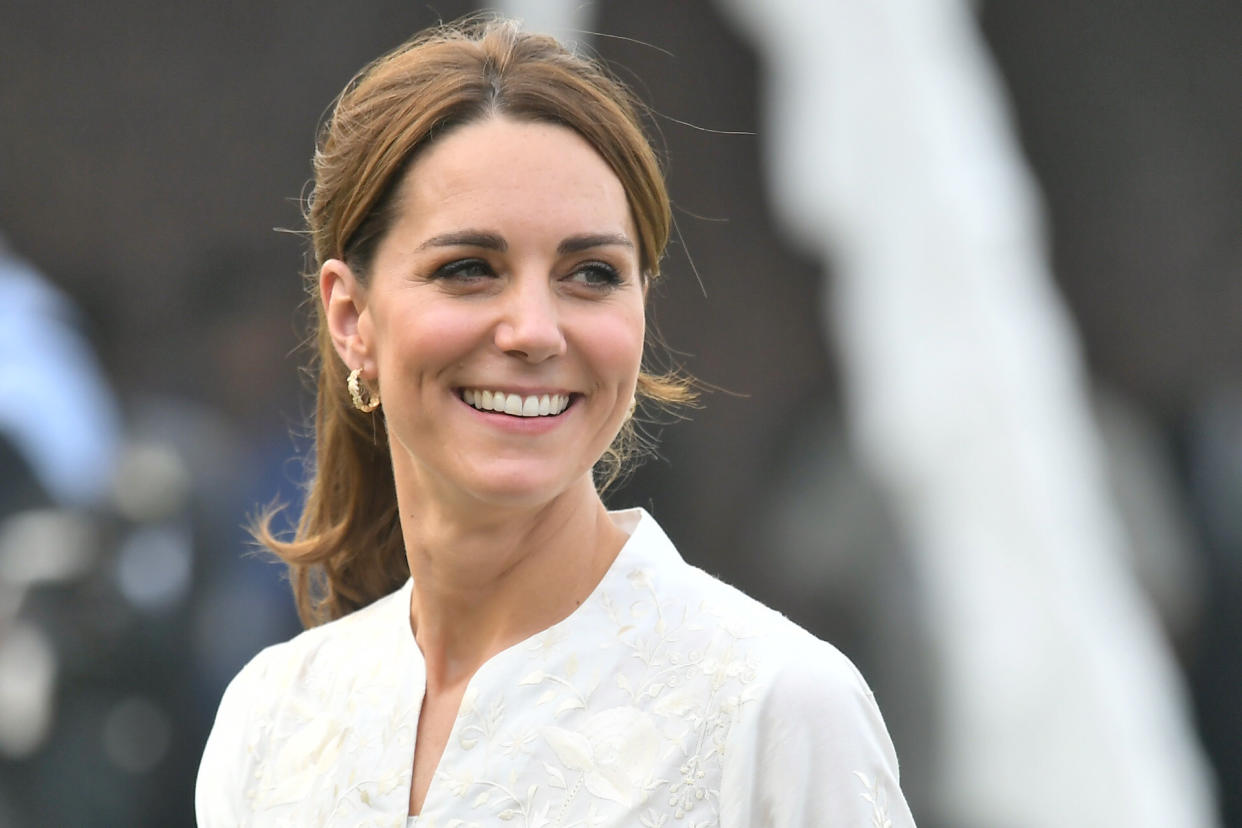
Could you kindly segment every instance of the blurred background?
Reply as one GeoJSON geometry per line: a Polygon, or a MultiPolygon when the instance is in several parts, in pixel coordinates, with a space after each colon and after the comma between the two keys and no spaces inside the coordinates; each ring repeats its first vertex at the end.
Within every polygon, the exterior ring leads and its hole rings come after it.
{"type": "MultiPolygon", "coordinates": [[[[749,591],[847,652],[870,680],[896,740],[907,795],[921,826],[1242,826],[1242,163],[1242,6],[1231,0],[966,3],[961,0],[607,0],[527,2],[499,7],[602,58],[645,99],[667,168],[677,227],[650,313],[675,359],[715,389],[684,421],[643,412],[661,449],[607,499],[652,510],[690,561],[749,591]]],[[[311,401],[303,383],[300,213],[317,121],[360,66],[424,26],[475,10],[466,2],[97,3],[11,0],[0,7],[0,568],[0,826],[191,825],[196,765],[224,684],[259,649],[299,630],[283,571],[247,544],[246,517],[274,499],[297,505],[311,401]]]]}

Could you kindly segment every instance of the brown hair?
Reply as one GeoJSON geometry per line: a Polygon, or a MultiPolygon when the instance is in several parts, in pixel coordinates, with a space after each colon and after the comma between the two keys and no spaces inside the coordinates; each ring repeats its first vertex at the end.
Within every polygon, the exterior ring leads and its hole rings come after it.
{"type": "MultiPolygon", "coordinates": [[[[281,541],[271,531],[269,511],[256,521],[255,538],[287,563],[299,614],[307,627],[340,617],[392,591],[409,576],[399,521],[389,446],[381,417],[355,410],[347,393],[345,368],[334,349],[320,302],[317,273],[327,259],[340,258],[364,281],[379,243],[396,218],[395,192],[414,156],[455,127],[494,115],[563,125],[583,136],[608,163],[624,187],[637,229],[640,265],[645,280],[656,278],[671,226],[669,203],[657,158],[638,121],[639,106],[629,91],[596,63],[568,52],[554,38],[521,32],[515,22],[489,17],[429,29],[364,68],[344,89],[320,131],[314,158],[314,186],[305,211],[315,268],[305,276],[316,318],[311,372],[318,375],[314,457],[304,508],[293,540],[281,541]]],[[[692,401],[694,394],[687,380],[674,373],[654,374],[644,371],[639,375],[637,397],[666,406],[692,401]]],[[[631,420],[627,422],[595,469],[601,488],[613,482],[639,442],[631,420]]]]}

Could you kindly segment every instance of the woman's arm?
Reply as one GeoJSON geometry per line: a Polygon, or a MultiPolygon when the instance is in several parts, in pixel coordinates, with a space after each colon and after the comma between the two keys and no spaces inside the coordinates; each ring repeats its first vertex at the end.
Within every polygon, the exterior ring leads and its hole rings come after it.
{"type": "Polygon", "coordinates": [[[865,826],[869,828],[913,828],[914,821],[900,787],[896,756],[882,716],[867,685],[849,660],[829,645],[817,642],[803,652],[789,654],[756,700],[743,705],[726,762],[722,801],[722,827],[731,828],[766,826],[789,828],[832,825],[865,826]]]}
{"type": "Polygon", "coordinates": [[[262,700],[262,682],[264,653],[260,653],[235,676],[224,693],[200,763],[195,792],[195,811],[198,828],[213,828],[217,826],[237,826],[245,823],[249,812],[244,794],[246,781],[255,760],[251,737],[255,706],[262,700]]]}

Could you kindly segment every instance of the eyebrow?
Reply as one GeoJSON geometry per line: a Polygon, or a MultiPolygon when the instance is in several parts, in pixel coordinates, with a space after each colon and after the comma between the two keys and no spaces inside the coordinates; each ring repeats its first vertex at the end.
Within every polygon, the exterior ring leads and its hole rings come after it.
{"type": "Polygon", "coordinates": [[[634,245],[628,237],[618,234],[586,234],[567,238],[560,243],[556,249],[560,255],[579,252],[602,246],[620,246],[632,249],[634,245]]]}
{"type": "Polygon", "coordinates": [[[484,248],[504,253],[507,249],[507,244],[503,238],[496,234],[478,230],[465,230],[433,236],[422,243],[418,249],[423,250],[434,247],[455,247],[460,246],[484,248]]]}
{"type": "MultiPolygon", "coordinates": [[[[507,242],[497,234],[485,231],[468,229],[434,236],[423,242],[418,249],[423,250],[436,247],[474,247],[504,252],[508,249],[507,242]]],[[[558,255],[570,254],[604,246],[619,246],[632,249],[635,244],[627,237],[620,234],[584,234],[567,238],[558,245],[557,250],[558,255]]]]}

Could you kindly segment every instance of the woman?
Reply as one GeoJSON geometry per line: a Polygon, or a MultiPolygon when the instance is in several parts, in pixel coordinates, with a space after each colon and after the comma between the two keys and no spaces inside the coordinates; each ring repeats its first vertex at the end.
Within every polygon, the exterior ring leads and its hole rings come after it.
{"type": "Polygon", "coordinates": [[[690,397],[683,382],[642,372],[645,297],[668,237],[669,207],[660,171],[627,92],[594,65],[504,21],[430,30],[364,70],[344,91],[320,137],[308,220],[317,269],[311,278],[318,311],[318,390],[315,471],[297,538],[285,544],[260,531],[260,537],[289,563],[306,633],[258,654],[226,690],[200,769],[196,801],[199,824],[380,825],[528,825],[910,825],[890,741],[867,686],[840,652],[683,561],[650,516],[639,510],[609,514],[596,491],[595,474],[615,469],[632,434],[630,421],[637,399],[671,405],[690,397]]]}

